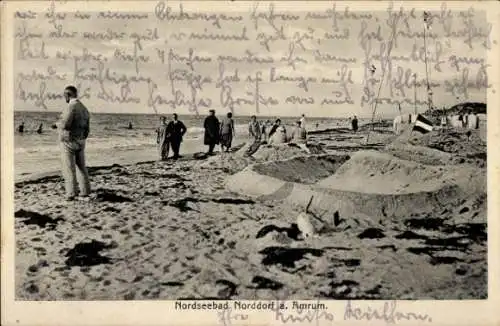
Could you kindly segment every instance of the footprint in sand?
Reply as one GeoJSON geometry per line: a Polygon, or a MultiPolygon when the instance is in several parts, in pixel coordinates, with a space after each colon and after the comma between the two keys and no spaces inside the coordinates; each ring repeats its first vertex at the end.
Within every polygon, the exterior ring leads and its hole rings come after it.
{"type": "Polygon", "coordinates": [[[325,292],[320,292],[320,295],[328,298],[337,299],[344,299],[348,298],[353,295],[355,295],[358,291],[359,283],[355,281],[349,280],[344,280],[340,282],[331,281],[328,286],[329,290],[325,292]]]}
{"type": "Polygon", "coordinates": [[[265,277],[257,275],[258,276],[254,276],[251,282],[253,284],[252,286],[248,286],[247,288],[254,289],[266,289],[277,290],[282,289],[284,285],[281,283],[265,277]]]}
{"type": "Polygon", "coordinates": [[[228,300],[237,293],[237,285],[230,281],[222,279],[215,281],[215,283],[217,288],[219,288],[217,292],[217,295],[219,298],[228,300]]]}
{"type": "Polygon", "coordinates": [[[33,274],[38,272],[39,269],[37,265],[32,265],[28,267],[28,272],[33,274]]]}
{"type": "Polygon", "coordinates": [[[381,229],[375,228],[368,228],[358,235],[359,240],[360,239],[376,239],[383,238],[386,236],[385,235],[381,229]]]}
{"type": "Polygon", "coordinates": [[[39,292],[39,289],[37,285],[33,283],[29,283],[25,288],[26,292],[31,293],[29,294],[34,294],[39,292]]]}
{"type": "Polygon", "coordinates": [[[54,230],[59,222],[65,220],[61,218],[56,218],[54,219],[47,215],[41,214],[37,212],[28,211],[21,209],[14,213],[15,218],[19,218],[23,223],[29,227],[35,225],[41,228],[46,228],[49,230],[54,230]]]}
{"type": "Polygon", "coordinates": [[[109,257],[101,256],[100,253],[101,250],[106,249],[113,247],[113,244],[106,244],[99,241],[93,240],[89,243],[80,243],[76,244],[74,248],[70,249],[65,255],[67,258],[65,262],[67,266],[89,266],[101,264],[107,264],[111,263],[111,259],[109,257]]]}

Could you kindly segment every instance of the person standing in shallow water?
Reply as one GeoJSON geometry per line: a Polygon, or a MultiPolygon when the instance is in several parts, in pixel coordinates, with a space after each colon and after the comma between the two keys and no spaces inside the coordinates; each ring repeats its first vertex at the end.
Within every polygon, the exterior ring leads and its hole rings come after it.
{"type": "Polygon", "coordinates": [[[74,200],[77,195],[83,198],[88,198],[90,191],[90,184],[89,177],[85,162],[85,152],[86,140],[89,134],[90,118],[87,108],[81,103],[77,97],[77,89],[73,86],[67,86],[64,91],[64,96],[66,101],[69,105],[62,113],[59,128],[59,136],[61,148],[62,160],[62,172],[65,182],[66,200],[74,200]]]}
{"type": "Polygon", "coordinates": [[[160,125],[157,130],[157,140],[156,140],[158,147],[158,149],[160,160],[164,161],[168,158],[170,143],[167,127],[167,120],[165,116],[160,117],[160,125]]]}
{"type": "Polygon", "coordinates": [[[23,121],[18,127],[18,132],[22,134],[23,132],[24,134],[24,131],[25,125],[23,121]]]}
{"type": "Polygon", "coordinates": [[[223,119],[220,126],[220,130],[221,140],[220,139],[221,146],[221,150],[228,152],[230,151],[232,144],[233,137],[235,136],[234,121],[232,118],[232,114],[230,111],[228,114],[227,112],[227,117],[223,119]]]}
{"type": "Polygon", "coordinates": [[[358,120],[356,115],[355,114],[352,120],[351,119],[352,130],[355,132],[357,132],[358,128],[358,120]]]}
{"type": "Polygon", "coordinates": [[[178,120],[178,116],[175,112],[173,115],[173,120],[168,123],[167,129],[167,133],[170,137],[170,143],[172,148],[173,154],[173,159],[175,160],[179,158],[179,152],[183,137],[187,130],[186,126],[182,122],[178,120]]]}
{"type": "Polygon", "coordinates": [[[204,144],[209,146],[208,153],[209,155],[213,154],[214,149],[217,144],[219,144],[220,138],[219,131],[220,133],[220,125],[219,121],[215,115],[215,110],[209,110],[209,116],[205,118],[204,125],[205,132],[204,137],[204,144]]]}

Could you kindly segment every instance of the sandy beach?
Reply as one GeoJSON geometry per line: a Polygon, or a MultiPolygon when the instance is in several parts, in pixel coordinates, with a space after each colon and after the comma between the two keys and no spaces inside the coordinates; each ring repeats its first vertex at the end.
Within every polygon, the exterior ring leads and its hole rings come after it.
{"type": "Polygon", "coordinates": [[[135,300],[170,299],[478,299],[487,297],[487,236],[486,143],[483,134],[474,129],[469,139],[464,130],[438,131],[423,135],[407,132],[397,136],[387,130],[371,131],[369,144],[365,144],[366,128],[355,134],[343,127],[310,134],[311,154],[291,145],[263,146],[249,159],[237,151],[208,157],[200,154],[186,154],[178,161],[119,164],[91,169],[91,183],[96,197],[92,202],[63,202],[63,183],[58,175],[20,180],[15,186],[16,277],[16,300],[135,300]],[[297,216],[302,212],[313,195],[310,211],[317,232],[314,237],[304,238],[297,226],[297,216]]]}

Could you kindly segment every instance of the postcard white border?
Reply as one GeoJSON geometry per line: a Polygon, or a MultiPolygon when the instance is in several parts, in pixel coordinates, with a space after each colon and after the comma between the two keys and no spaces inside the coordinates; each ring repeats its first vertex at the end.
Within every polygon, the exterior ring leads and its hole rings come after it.
{"type": "MultiPolygon", "coordinates": [[[[32,302],[14,301],[14,217],[13,192],[14,188],[13,131],[13,14],[16,10],[45,10],[51,1],[1,1],[1,8],[1,153],[1,220],[2,224],[1,257],[2,325],[167,325],[171,324],[202,325],[218,325],[217,313],[213,311],[175,311],[173,301],[119,301],[32,302]]],[[[446,2],[449,9],[464,8],[473,5],[476,10],[486,10],[489,20],[493,25],[492,39],[498,42],[488,54],[488,62],[491,66],[489,80],[496,91],[488,90],[488,279],[488,300],[468,301],[398,301],[398,310],[429,314],[436,325],[500,325],[499,275],[500,241],[500,190],[499,186],[500,176],[500,141],[499,64],[500,54],[499,13],[500,3],[495,1],[464,2],[446,2]]],[[[57,1],[58,11],[122,10],[135,11],[153,11],[156,1],[102,1],[57,1]]],[[[249,4],[242,1],[197,1],[182,2],[185,8],[194,7],[208,11],[226,10],[237,11],[239,6],[249,4]]],[[[233,323],[233,325],[277,325],[273,313],[264,311],[247,311],[250,317],[247,323],[233,323]]],[[[389,2],[338,1],[337,8],[349,5],[350,10],[385,10],[389,2]]],[[[324,7],[326,2],[274,1],[277,10],[285,8],[296,11],[324,7]]],[[[333,324],[320,321],[320,325],[339,325],[352,324],[342,320],[346,301],[326,301],[336,320],[333,324]]],[[[439,10],[441,2],[406,1],[393,3],[397,7],[401,6],[439,10]]],[[[382,307],[383,301],[362,301],[355,304],[375,308],[382,307]]],[[[382,321],[370,321],[368,325],[384,325],[382,321]]]]}

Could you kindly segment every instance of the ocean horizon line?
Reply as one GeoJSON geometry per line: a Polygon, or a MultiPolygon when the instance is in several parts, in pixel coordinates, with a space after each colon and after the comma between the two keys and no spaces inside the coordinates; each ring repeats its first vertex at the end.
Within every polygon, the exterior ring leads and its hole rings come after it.
{"type": "MultiPolygon", "coordinates": [[[[177,112],[162,113],[147,112],[97,112],[89,110],[91,114],[104,115],[124,115],[137,116],[141,115],[152,116],[168,116],[173,114],[177,112]]],[[[358,114],[354,114],[350,116],[318,116],[308,115],[304,113],[306,118],[317,119],[327,119],[331,120],[338,119],[347,119],[355,115],[356,115],[358,119],[371,119],[372,115],[362,116],[358,114]]],[[[295,118],[299,119],[302,115],[265,115],[253,114],[249,115],[245,114],[239,115],[235,115],[233,112],[233,117],[247,117],[249,118],[254,115],[258,118],[288,118],[290,119],[295,118]]],[[[16,113],[59,113],[62,111],[48,110],[22,110],[14,109],[13,112],[16,113]]],[[[205,114],[183,113],[176,113],[182,117],[201,117],[206,116],[205,114]]],[[[383,115],[377,115],[374,119],[390,119],[395,117],[398,115],[391,115],[385,114],[383,115]]],[[[217,116],[217,110],[215,110],[216,114],[217,116]]]]}

